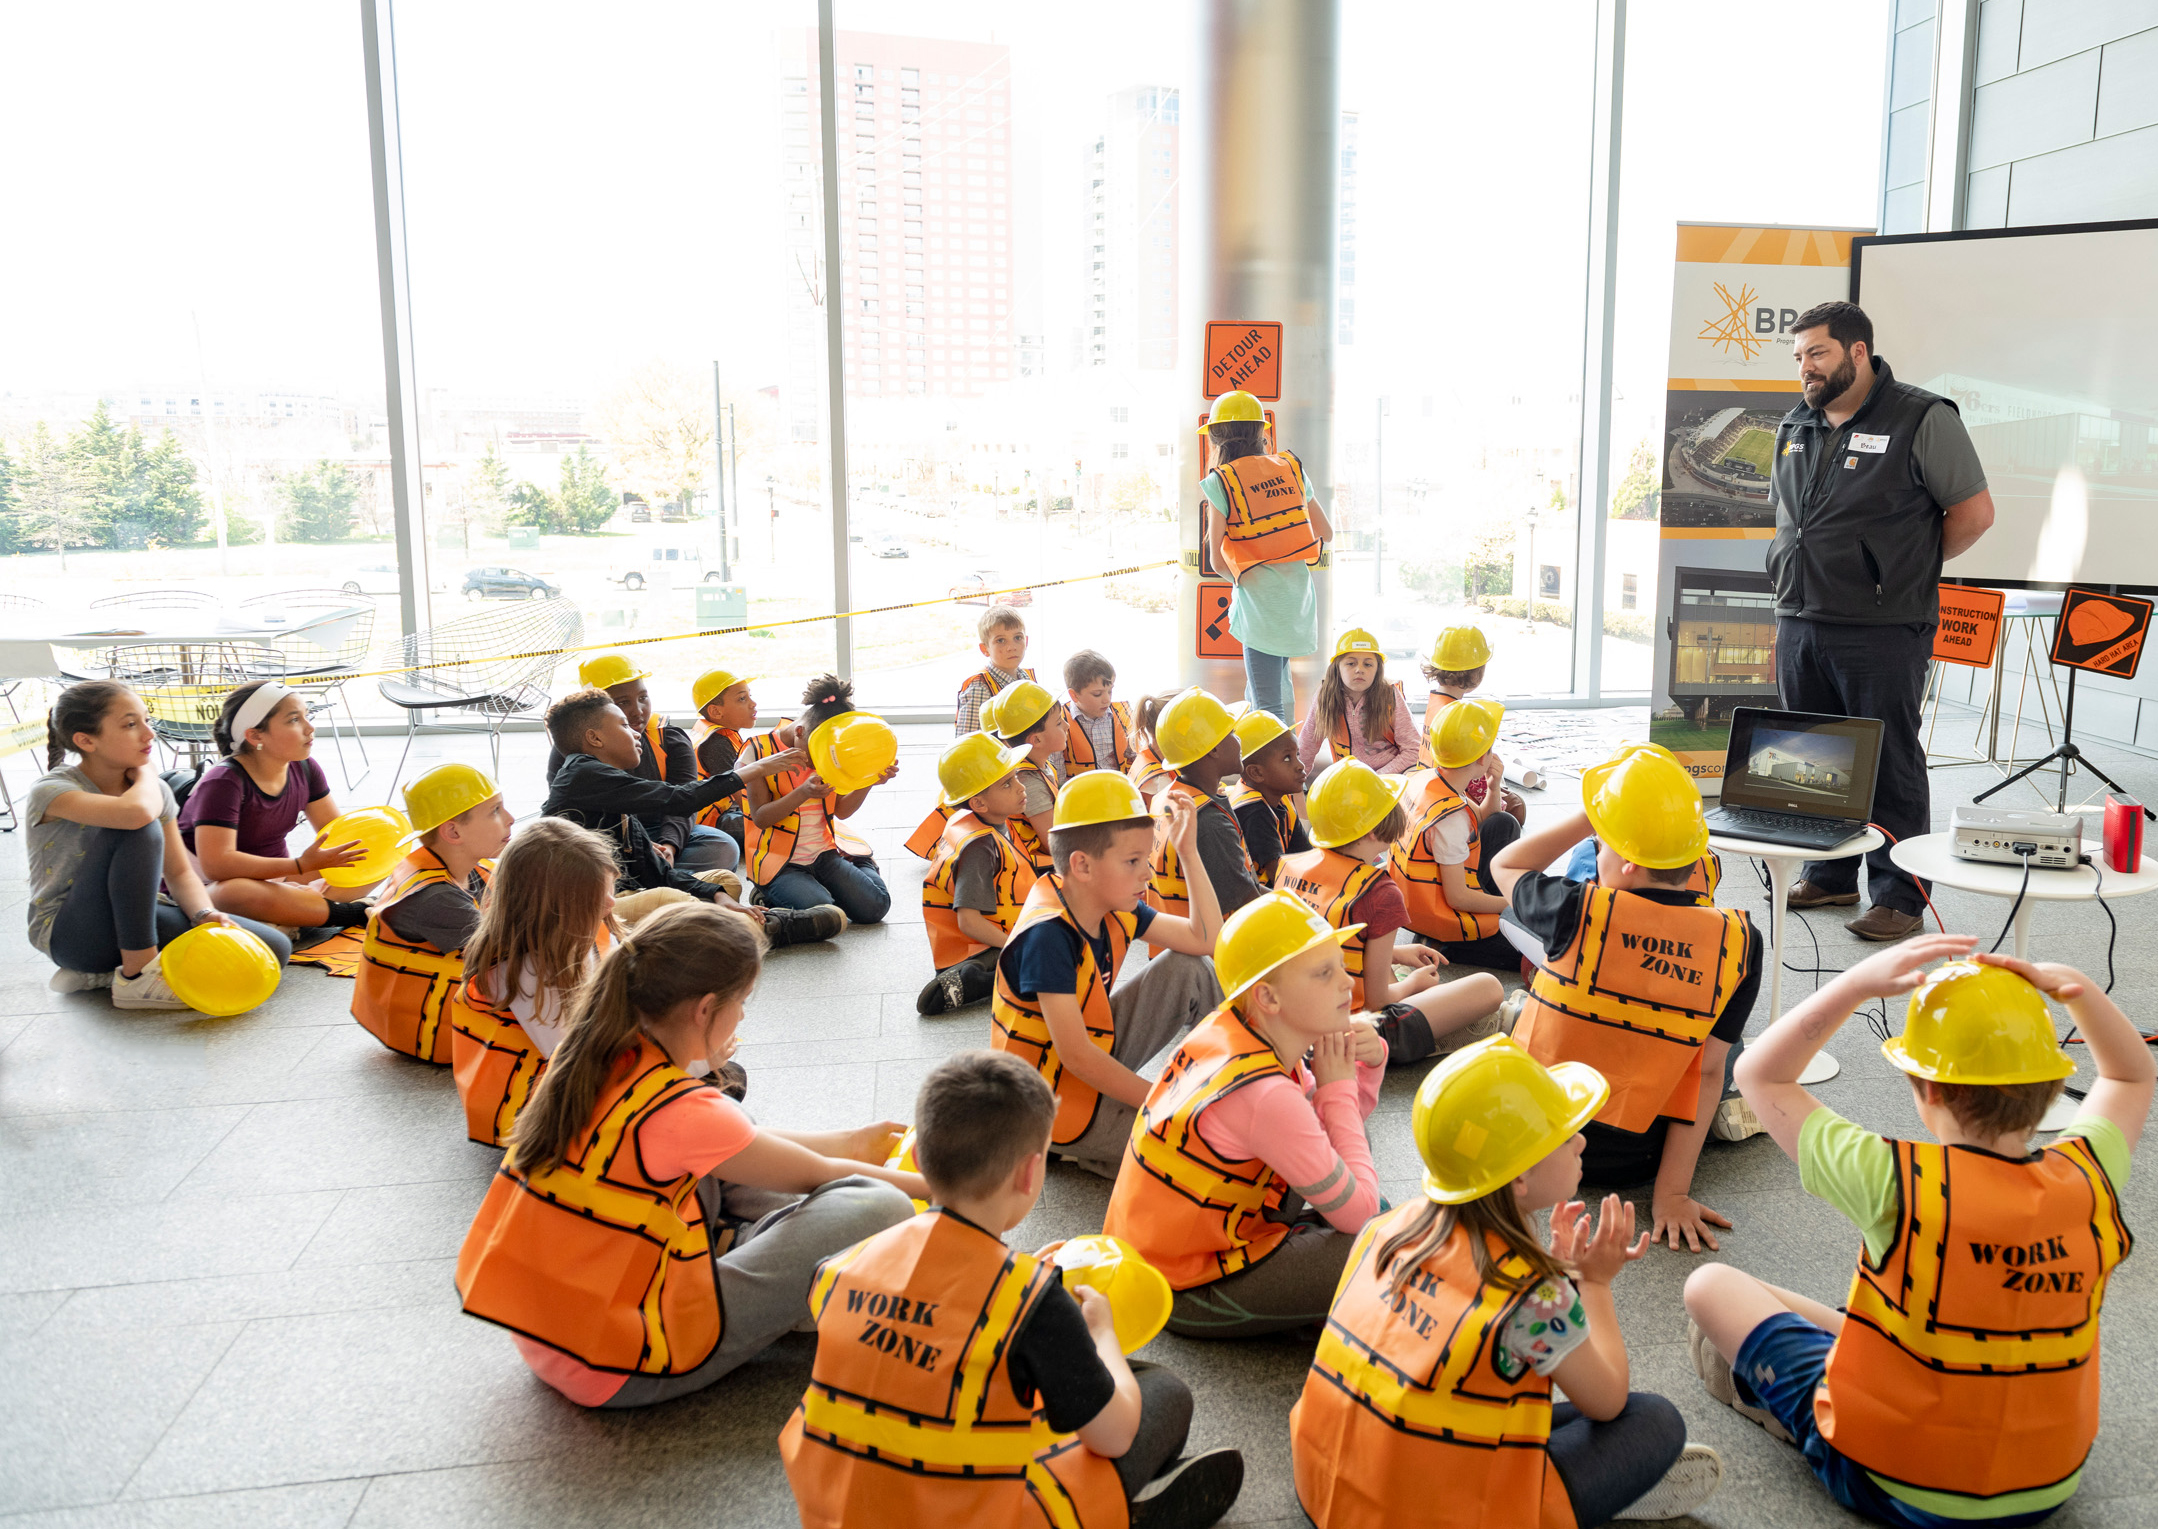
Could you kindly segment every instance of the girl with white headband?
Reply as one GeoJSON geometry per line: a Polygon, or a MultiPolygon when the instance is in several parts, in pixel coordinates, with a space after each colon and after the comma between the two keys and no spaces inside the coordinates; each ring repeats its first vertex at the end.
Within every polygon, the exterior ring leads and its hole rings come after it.
{"type": "Polygon", "coordinates": [[[359,844],[325,845],[320,837],[295,854],[287,840],[303,815],[319,831],[340,815],[321,766],[310,757],[314,731],[303,696],[273,679],[236,688],[225,700],[212,734],[225,759],[204,772],[181,810],[179,830],[208,884],[212,903],[223,912],[289,928],[358,928],[367,922],[366,887],[339,890],[342,900],[332,900],[319,873],[362,858],[359,844]]]}

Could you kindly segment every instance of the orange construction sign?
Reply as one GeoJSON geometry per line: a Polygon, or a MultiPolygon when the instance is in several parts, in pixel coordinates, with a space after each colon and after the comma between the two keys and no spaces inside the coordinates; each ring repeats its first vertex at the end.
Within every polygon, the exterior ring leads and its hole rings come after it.
{"type": "Polygon", "coordinates": [[[1202,396],[1210,400],[1235,389],[1245,391],[1264,401],[1277,401],[1281,395],[1282,324],[1275,322],[1247,322],[1213,321],[1206,324],[1202,396]]]}
{"type": "Polygon", "coordinates": [[[1199,658],[1240,659],[1244,652],[1241,642],[1230,632],[1228,612],[1234,587],[1228,582],[1200,582],[1198,589],[1195,653],[1199,658]]]}
{"type": "Polygon", "coordinates": [[[2137,597],[2072,588],[2066,592],[2050,658],[2056,664],[2128,679],[2135,675],[2153,615],[2153,601],[2137,597]]]}
{"type": "Polygon", "coordinates": [[[1997,651],[2005,603],[2003,591],[1943,583],[1938,588],[1939,613],[1932,658],[1971,667],[1991,668],[1997,651]]]}

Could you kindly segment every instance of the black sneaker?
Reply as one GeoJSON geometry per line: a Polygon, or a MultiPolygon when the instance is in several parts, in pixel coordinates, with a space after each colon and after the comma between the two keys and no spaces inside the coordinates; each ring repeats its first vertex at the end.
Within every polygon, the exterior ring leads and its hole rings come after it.
{"type": "Polygon", "coordinates": [[[1131,1502],[1131,1529],[1147,1529],[1151,1525],[1176,1525],[1199,1529],[1215,1523],[1235,1504],[1243,1482],[1244,1466],[1239,1450],[1222,1448],[1176,1461],[1144,1486],[1131,1502]]]}
{"type": "Polygon", "coordinates": [[[774,948],[801,943],[833,939],[848,927],[850,921],[836,905],[826,904],[805,911],[766,905],[764,909],[764,929],[769,945],[774,948]]]}
{"type": "Polygon", "coordinates": [[[1424,1060],[1435,1053],[1437,1046],[1426,1017],[1411,1004],[1398,1002],[1386,1006],[1376,1017],[1376,1029],[1388,1048],[1388,1066],[1393,1067],[1424,1060]]]}
{"type": "Polygon", "coordinates": [[[934,1016],[987,1000],[994,992],[994,971],[970,961],[957,964],[939,973],[921,990],[917,1000],[917,1013],[923,1016],[934,1016]]]}

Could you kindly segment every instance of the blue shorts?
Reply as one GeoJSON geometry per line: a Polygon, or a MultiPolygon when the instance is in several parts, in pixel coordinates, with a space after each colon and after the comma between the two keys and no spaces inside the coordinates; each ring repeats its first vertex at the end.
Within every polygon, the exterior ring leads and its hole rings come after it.
{"type": "Polygon", "coordinates": [[[1824,1376],[1834,1336],[1793,1312],[1769,1317],[1754,1328],[1742,1344],[1732,1370],[1742,1400],[1766,1409],[1783,1424],[1832,1498],[1850,1511],[1904,1529],[1952,1529],[1977,1523],[2005,1526],[2034,1525],[2049,1517],[2054,1509],[1979,1520],[1944,1517],[1925,1511],[1889,1495],[1864,1468],[1837,1452],[1817,1430],[1813,1397],[1824,1376]]]}

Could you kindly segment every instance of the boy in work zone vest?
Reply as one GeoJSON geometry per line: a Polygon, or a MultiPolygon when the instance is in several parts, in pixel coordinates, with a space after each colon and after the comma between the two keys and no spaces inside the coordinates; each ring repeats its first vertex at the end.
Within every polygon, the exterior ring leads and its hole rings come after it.
{"type": "Polygon", "coordinates": [[[824,1261],[808,1296],[819,1337],[810,1385],[779,1438],[781,1455],[806,1529],[845,1529],[873,1523],[903,1529],[941,1529],[947,1525],[1069,1525],[1081,1529],[1205,1529],[1236,1500],[1244,1473],[1239,1452],[1224,1448],[1179,1460],[1192,1410],[1189,1388],[1167,1368],[1125,1360],[1107,1299],[1087,1285],[1068,1292],[1053,1262],[1056,1243],[1031,1256],[1008,1247],[1002,1238],[1029,1214],[1041,1192],[1057,1101],[1038,1073],[1014,1057],[975,1049],[947,1059],[926,1078],[916,1101],[916,1151],[931,1197],[930,1209],[824,1261]]]}
{"type": "Polygon", "coordinates": [[[1540,1062],[1585,1061],[1610,1081],[1610,1098],[1586,1128],[1585,1181],[1620,1188],[1653,1179],[1651,1239],[1718,1248],[1711,1226],[1730,1227],[1728,1219],[1695,1201],[1690,1190],[1704,1138],[1740,1140],[1760,1130],[1743,1100],[1726,1097],[1726,1061],[1740,1044],[1759,982],[1763,942],[1743,912],[1703,905],[1689,884],[1709,838],[1697,788],[1674,758],[1654,745],[1630,745],[1583,775],[1584,812],[1524,837],[1494,858],[1493,871],[1520,921],[1546,949],[1513,1034],[1540,1062]],[[1593,831],[1599,845],[1597,880],[1583,884],[1539,871],[1593,831]]]}
{"type": "Polygon", "coordinates": [[[1304,819],[1304,776],[1293,729],[1271,713],[1242,704],[1232,710],[1240,753],[1238,785],[1227,797],[1244,837],[1246,852],[1262,887],[1273,887],[1282,856],[1309,852],[1312,846],[1304,819]]]}
{"type": "Polygon", "coordinates": [[[1023,666],[1029,640],[1023,616],[1014,607],[1001,603],[988,606],[977,620],[978,648],[988,664],[961,685],[955,704],[955,736],[964,737],[982,728],[982,707],[1002,690],[1021,679],[1035,680],[1035,670],[1023,666]]]}
{"type": "Polygon", "coordinates": [[[949,813],[928,856],[931,863],[922,887],[923,915],[937,972],[917,998],[917,1011],[923,1015],[939,1014],[988,999],[994,989],[996,963],[1037,877],[1030,860],[1011,840],[1008,825],[1024,808],[1025,788],[1017,773],[1027,756],[1024,748],[1002,745],[988,733],[977,733],[954,743],[938,760],[944,810],[949,813]]]}
{"type": "Polygon", "coordinates": [[[1925,962],[1972,951],[1972,938],[1936,934],[1904,942],[1837,977],[1770,1027],[1738,1065],[1739,1082],[1767,1130],[1800,1167],[1804,1187],[1856,1223],[1864,1241],[1844,1312],[1715,1263],[1694,1271],[1685,1289],[1695,1363],[1710,1394],[1805,1450],[1807,1462],[1839,1504],[1882,1522],[2030,1524],[2045,1518],[2074,1493],[2100,1423],[2099,1316],[2109,1274],[2131,1249],[2120,1198],[2158,1076],[2148,1046],[2116,1005],[2078,970],[1988,954],[1923,973],[1925,962]],[[1903,1031],[1882,1049],[1910,1081],[1916,1110],[1932,1139],[1883,1139],[1827,1109],[1797,1082],[1801,1070],[1861,1002],[1910,992],[1903,1031]],[[2072,1069],[2042,994],[2061,1001],[2087,1044],[2097,1075],[2073,1122],[2042,1152],[2029,1141],[2072,1069]]]}
{"type": "MultiPolygon", "coordinates": [[[[1173,799],[1187,800],[1194,808],[1199,859],[1223,916],[1236,912],[1262,893],[1238,820],[1221,795],[1221,780],[1240,769],[1241,749],[1230,710],[1204,689],[1192,686],[1160,709],[1151,732],[1163,764],[1175,773],[1155,806],[1173,799]]],[[[1187,882],[1190,864],[1173,843],[1163,839],[1155,845],[1148,902],[1163,912],[1186,916],[1191,902],[1187,882]]]]}

